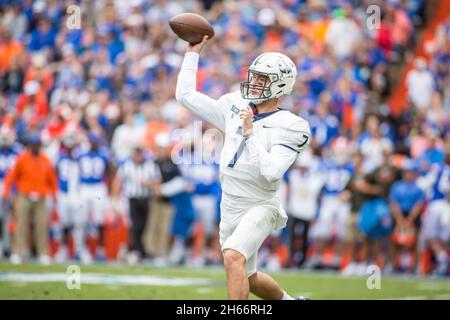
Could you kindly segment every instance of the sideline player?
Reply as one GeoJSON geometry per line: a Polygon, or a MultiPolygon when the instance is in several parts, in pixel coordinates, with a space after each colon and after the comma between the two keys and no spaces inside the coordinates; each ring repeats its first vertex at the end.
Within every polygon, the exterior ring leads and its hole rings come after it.
{"type": "MultiPolygon", "coordinates": [[[[7,174],[14,164],[18,155],[22,149],[16,142],[15,132],[9,126],[3,125],[0,129],[0,190],[3,190],[4,180],[7,174]]],[[[12,203],[0,197],[0,261],[7,250],[10,254],[10,250],[11,240],[8,231],[9,214],[11,210],[12,203]]]]}
{"type": "Polygon", "coordinates": [[[76,220],[75,233],[75,239],[77,242],[77,248],[80,248],[81,254],[80,258],[82,262],[88,264],[92,262],[92,258],[89,251],[85,245],[85,230],[88,223],[93,222],[97,232],[99,245],[96,258],[98,260],[104,260],[104,215],[105,217],[108,201],[108,188],[107,181],[112,171],[112,165],[107,150],[101,147],[101,137],[91,132],[88,136],[89,144],[89,150],[81,153],[78,157],[79,173],[80,207],[79,212],[79,216],[76,220]]]}
{"type": "Polygon", "coordinates": [[[446,155],[446,163],[441,165],[434,165],[427,176],[431,178],[432,186],[430,201],[424,215],[421,235],[426,243],[432,251],[436,259],[437,266],[433,274],[440,276],[444,276],[448,275],[449,261],[447,254],[449,246],[450,234],[450,155],[446,155]]]}
{"type": "MultiPolygon", "coordinates": [[[[56,257],[56,261],[61,263],[65,262],[68,257],[68,241],[70,236],[73,232],[74,226],[79,224],[75,223],[77,216],[79,196],[78,182],[79,178],[79,172],[76,154],[77,141],[74,133],[66,133],[63,137],[61,143],[61,150],[60,150],[56,161],[55,168],[57,173],[58,181],[57,210],[63,229],[62,242],[56,257]]],[[[81,241],[75,241],[75,252],[81,256],[80,248],[76,247],[76,245],[81,241]]]]}

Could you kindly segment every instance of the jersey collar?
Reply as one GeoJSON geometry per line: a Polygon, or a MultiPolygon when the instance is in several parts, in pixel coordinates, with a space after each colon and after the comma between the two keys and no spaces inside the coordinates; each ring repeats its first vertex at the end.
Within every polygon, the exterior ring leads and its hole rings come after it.
{"type": "Polygon", "coordinates": [[[253,122],[255,122],[273,114],[279,111],[280,111],[284,109],[277,108],[277,110],[269,112],[263,113],[258,113],[258,111],[256,106],[254,103],[250,102],[249,105],[251,108],[253,112],[253,122]]]}

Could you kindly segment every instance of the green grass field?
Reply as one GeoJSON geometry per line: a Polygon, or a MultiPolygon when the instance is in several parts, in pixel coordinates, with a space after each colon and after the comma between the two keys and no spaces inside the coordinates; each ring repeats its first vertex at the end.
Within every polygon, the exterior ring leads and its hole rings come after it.
{"type": "MultiPolygon", "coordinates": [[[[69,290],[66,285],[67,265],[54,265],[46,267],[31,263],[15,266],[5,262],[0,262],[0,299],[168,299],[172,300],[195,299],[226,299],[225,276],[221,268],[203,268],[199,269],[181,268],[156,268],[141,266],[132,267],[125,265],[101,265],[81,266],[81,288],[77,290],[69,290]]],[[[367,277],[344,277],[337,274],[321,273],[313,273],[301,271],[284,271],[270,274],[281,284],[284,289],[292,295],[308,295],[313,299],[450,299],[450,279],[444,279],[434,280],[429,278],[381,277],[381,289],[369,290],[366,285],[367,277]]],[[[257,298],[251,295],[252,300],[257,298]]]]}

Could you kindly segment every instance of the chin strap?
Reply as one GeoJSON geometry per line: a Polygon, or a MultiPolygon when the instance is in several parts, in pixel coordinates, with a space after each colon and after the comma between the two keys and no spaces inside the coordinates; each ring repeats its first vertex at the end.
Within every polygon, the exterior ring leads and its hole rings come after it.
{"type": "Polygon", "coordinates": [[[253,112],[253,115],[257,115],[258,114],[258,110],[256,106],[253,102],[249,102],[249,105],[253,112]]]}

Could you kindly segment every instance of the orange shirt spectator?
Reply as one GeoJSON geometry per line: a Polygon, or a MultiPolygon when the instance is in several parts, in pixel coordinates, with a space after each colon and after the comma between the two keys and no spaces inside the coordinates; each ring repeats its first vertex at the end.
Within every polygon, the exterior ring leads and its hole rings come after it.
{"type": "Polygon", "coordinates": [[[25,92],[19,96],[16,106],[19,116],[22,116],[24,112],[28,111],[27,109],[32,108],[31,112],[41,117],[46,117],[48,114],[48,103],[46,95],[42,90],[40,90],[39,84],[35,81],[29,81],[25,86],[25,92]]]}
{"type": "Polygon", "coordinates": [[[33,68],[28,69],[26,73],[25,72],[24,84],[34,80],[38,81],[42,84],[41,87],[43,91],[47,93],[48,92],[52,89],[54,81],[53,76],[51,71],[45,68],[41,69],[32,67],[33,68]]]}
{"type": "Polygon", "coordinates": [[[311,42],[314,38],[314,29],[311,22],[307,21],[302,21],[298,22],[296,29],[298,35],[308,40],[311,40],[311,42]]]}
{"type": "Polygon", "coordinates": [[[23,53],[23,46],[20,42],[10,38],[9,34],[6,39],[0,40],[0,73],[7,71],[12,61],[23,53]]]}
{"type": "Polygon", "coordinates": [[[391,28],[392,31],[391,35],[391,39],[394,44],[403,46],[407,45],[409,39],[413,31],[413,26],[408,16],[405,12],[400,10],[396,10],[394,22],[391,28]]]}
{"type": "Polygon", "coordinates": [[[31,59],[32,63],[31,67],[25,72],[24,82],[25,86],[29,81],[36,81],[40,83],[40,89],[46,93],[47,93],[52,89],[54,82],[54,78],[51,70],[47,65],[47,61],[45,55],[41,53],[33,55],[31,59]]]}
{"type": "Polygon", "coordinates": [[[298,22],[296,26],[297,33],[302,37],[308,40],[313,42],[317,42],[323,44],[325,43],[325,38],[327,29],[329,22],[328,20],[324,19],[319,20],[315,21],[309,21],[305,19],[298,22]]]}
{"type": "Polygon", "coordinates": [[[270,51],[268,52],[275,51],[281,51],[283,47],[282,38],[282,37],[281,33],[276,30],[269,29],[266,34],[265,42],[263,46],[264,47],[264,51],[270,51]]]}
{"type": "Polygon", "coordinates": [[[3,195],[6,199],[9,196],[12,185],[15,184],[19,192],[26,195],[30,195],[34,194],[40,197],[44,197],[48,195],[55,196],[57,188],[57,180],[56,173],[50,161],[44,153],[40,152],[36,155],[29,150],[26,150],[19,155],[13,167],[6,177],[4,184],[3,195]]]}
{"type": "Polygon", "coordinates": [[[329,21],[324,19],[325,20],[321,20],[314,22],[313,23],[313,34],[314,40],[319,42],[323,44],[325,43],[326,32],[328,27],[329,21]]]}

